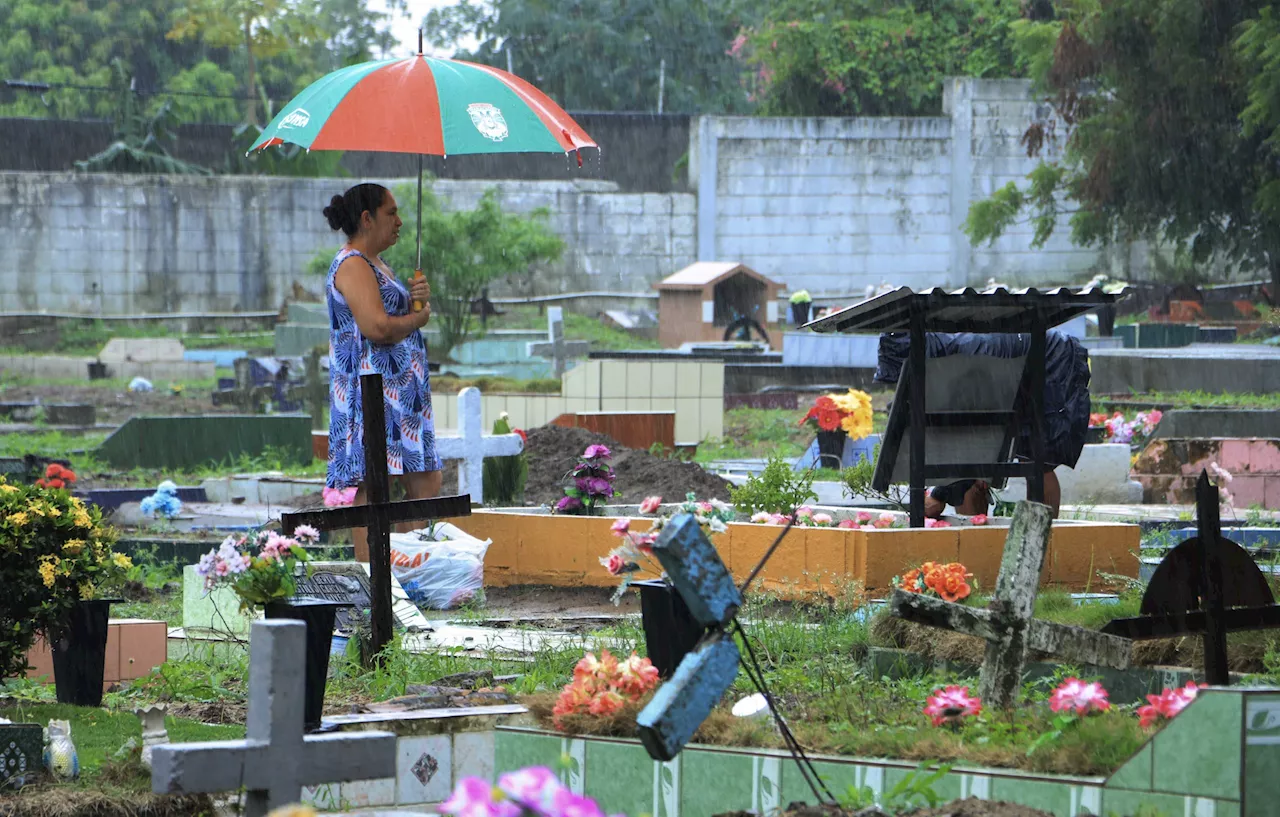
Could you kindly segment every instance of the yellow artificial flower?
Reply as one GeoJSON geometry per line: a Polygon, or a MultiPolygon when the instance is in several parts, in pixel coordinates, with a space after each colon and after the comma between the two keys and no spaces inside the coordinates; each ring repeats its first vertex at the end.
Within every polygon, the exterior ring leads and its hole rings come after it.
{"type": "Polygon", "coordinates": [[[130,569],[133,565],[130,557],[119,553],[114,553],[112,557],[114,564],[118,567],[125,570],[130,569]]]}
{"type": "Polygon", "coordinates": [[[79,586],[80,600],[90,600],[94,598],[97,590],[91,582],[86,581],[79,586]]]}
{"type": "Polygon", "coordinates": [[[69,539],[63,546],[63,550],[73,555],[78,555],[83,549],[85,545],[85,541],[78,539],[69,539]]]}
{"type": "Polygon", "coordinates": [[[8,516],[6,520],[9,523],[21,528],[29,523],[29,516],[27,512],[23,511],[19,511],[8,516]]]}

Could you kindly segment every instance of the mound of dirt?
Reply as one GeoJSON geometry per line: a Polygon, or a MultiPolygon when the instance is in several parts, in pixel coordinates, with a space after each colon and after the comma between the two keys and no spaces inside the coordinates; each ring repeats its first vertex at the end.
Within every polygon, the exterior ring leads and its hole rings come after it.
{"type": "Polygon", "coordinates": [[[610,463],[616,472],[615,487],[622,494],[611,501],[616,504],[635,504],[650,496],[661,496],[667,501],[680,501],[691,491],[700,499],[729,500],[731,483],[708,472],[699,465],[653,455],[647,451],[626,448],[609,437],[582,429],[549,425],[529,430],[526,451],[528,471],[525,493],[526,503],[531,505],[552,504],[564,496],[565,475],[572,470],[588,446],[598,444],[609,447],[613,455],[610,463]]]}

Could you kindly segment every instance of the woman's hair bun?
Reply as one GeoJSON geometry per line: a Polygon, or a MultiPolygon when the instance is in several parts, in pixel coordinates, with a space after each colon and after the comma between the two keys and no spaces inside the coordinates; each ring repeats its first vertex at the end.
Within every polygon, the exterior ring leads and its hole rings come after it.
{"type": "Polygon", "coordinates": [[[325,207],[322,211],[332,230],[342,230],[349,233],[347,229],[348,225],[344,224],[344,218],[346,211],[343,195],[334,195],[331,200],[329,205],[325,207]]]}

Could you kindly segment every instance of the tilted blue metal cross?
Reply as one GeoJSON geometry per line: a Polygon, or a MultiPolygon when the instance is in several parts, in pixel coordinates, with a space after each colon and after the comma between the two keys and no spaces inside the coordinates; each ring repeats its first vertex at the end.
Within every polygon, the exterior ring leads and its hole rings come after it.
{"type": "Polygon", "coordinates": [[[692,514],[680,514],[667,524],[653,546],[654,553],[704,634],[697,647],[682,660],[670,680],[663,685],[637,718],[640,740],[655,760],[670,761],[680,752],[734,681],[739,670],[740,654],[734,640],[725,630],[742,606],[743,598],[731,575],[692,514]]]}

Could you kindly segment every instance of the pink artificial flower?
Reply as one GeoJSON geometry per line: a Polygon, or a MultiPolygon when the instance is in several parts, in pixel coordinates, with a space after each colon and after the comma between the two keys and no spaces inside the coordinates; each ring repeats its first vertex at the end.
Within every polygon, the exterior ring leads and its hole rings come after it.
{"type": "Polygon", "coordinates": [[[541,809],[549,805],[554,794],[564,788],[554,772],[546,767],[530,767],[501,775],[498,780],[498,787],[510,797],[528,806],[541,809]]]}
{"type": "Polygon", "coordinates": [[[519,817],[523,810],[519,805],[504,798],[495,798],[495,790],[491,784],[479,777],[468,777],[460,781],[450,796],[440,807],[440,813],[455,817],[519,817]]]}
{"type": "Polygon", "coordinates": [[[787,515],[776,513],[771,516],[771,520],[772,524],[781,526],[788,524],[789,518],[787,515]]]}
{"type": "Polygon", "coordinates": [[[812,515],[812,522],[816,525],[822,526],[831,524],[833,520],[829,514],[820,512],[812,515]]]}
{"type": "Polygon", "coordinates": [[[766,524],[770,523],[772,519],[772,515],[766,511],[759,511],[751,516],[750,521],[757,524],[766,524]]]}
{"type": "Polygon", "coordinates": [[[970,524],[976,526],[983,526],[987,524],[988,518],[986,514],[977,514],[970,517],[970,524]]]}
{"type": "Polygon", "coordinates": [[[629,531],[630,519],[626,518],[622,518],[615,521],[611,527],[611,529],[615,536],[621,536],[625,534],[629,531]]]}
{"type": "Polygon", "coordinates": [[[873,523],[876,528],[890,528],[896,523],[896,516],[889,512],[884,512],[873,523]]]}
{"type": "Polygon", "coordinates": [[[591,798],[573,793],[571,790],[562,787],[554,793],[550,809],[544,813],[558,817],[604,817],[597,803],[591,798]]]}
{"type": "Polygon", "coordinates": [[[312,526],[308,525],[300,525],[295,528],[293,536],[300,540],[312,543],[318,542],[320,536],[320,532],[312,526]]]}
{"type": "Polygon", "coordinates": [[[605,690],[595,695],[588,706],[589,713],[600,716],[612,714],[620,709],[626,701],[621,694],[613,690],[605,690]]]}
{"type": "Polygon", "coordinates": [[[348,506],[353,504],[358,488],[354,486],[346,488],[336,489],[325,487],[322,491],[323,499],[325,507],[335,507],[348,506]]]}
{"type": "Polygon", "coordinates": [[[598,459],[606,459],[611,457],[611,451],[607,446],[595,444],[587,447],[583,455],[583,459],[589,460],[598,459]]]}
{"type": "Polygon", "coordinates": [[[654,513],[660,508],[662,496],[651,496],[644,499],[639,508],[641,514],[650,514],[654,513]]]}
{"type": "Polygon", "coordinates": [[[875,531],[883,527],[875,524],[868,524],[860,526],[860,530],[871,532],[875,531]]]}
{"type": "Polygon", "coordinates": [[[931,718],[933,725],[940,726],[944,724],[959,725],[965,717],[978,715],[981,711],[981,698],[968,696],[968,687],[951,685],[939,690],[935,690],[934,694],[928,697],[923,713],[931,718]]]}
{"type": "Polygon", "coordinates": [[[1086,683],[1074,677],[1068,677],[1051,694],[1049,702],[1050,709],[1055,712],[1071,711],[1079,715],[1085,715],[1095,711],[1107,711],[1110,707],[1107,691],[1097,682],[1086,683]]]}
{"type": "Polygon", "coordinates": [[[859,522],[852,519],[844,519],[839,522],[836,527],[842,529],[854,529],[859,527],[859,522]]]}
{"type": "Polygon", "coordinates": [[[872,522],[873,515],[868,511],[858,511],[856,514],[856,521],[860,524],[866,524],[872,522]]]}
{"type": "Polygon", "coordinates": [[[802,506],[796,509],[795,514],[798,520],[809,519],[813,513],[813,509],[808,506],[802,506]]]}
{"type": "Polygon", "coordinates": [[[951,524],[945,520],[939,519],[925,518],[925,528],[946,528],[951,527],[951,524]]]}
{"type": "Polygon", "coordinates": [[[228,562],[224,560],[218,560],[215,565],[214,570],[218,576],[226,576],[230,570],[230,566],[228,562]]]}
{"type": "Polygon", "coordinates": [[[1165,688],[1160,695],[1147,695],[1148,704],[1138,708],[1139,722],[1142,727],[1152,726],[1159,718],[1172,719],[1196,698],[1199,690],[1208,685],[1198,684],[1190,680],[1185,686],[1177,689],[1165,688]]]}
{"type": "Polygon", "coordinates": [[[599,559],[600,562],[610,574],[615,576],[620,575],[625,567],[625,561],[618,553],[612,553],[607,556],[599,559]]]}

